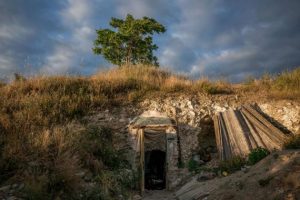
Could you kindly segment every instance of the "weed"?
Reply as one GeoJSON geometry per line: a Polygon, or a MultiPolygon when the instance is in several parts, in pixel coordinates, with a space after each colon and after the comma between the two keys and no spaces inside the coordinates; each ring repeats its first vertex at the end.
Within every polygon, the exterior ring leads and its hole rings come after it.
{"type": "Polygon", "coordinates": [[[191,172],[197,172],[197,171],[199,167],[198,163],[194,160],[192,159],[190,159],[187,164],[188,170],[191,172]]]}
{"type": "Polygon", "coordinates": [[[30,200],[50,200],[51,198],[47,190],[47,177],[43,175],[35,177],[26,177],[25,186],[23,190],[25,199],[30,200]]]}
{"type": "Polygon", "coordinates": [[[246,160],[243,157],[237,156],[235,157],[234,157],[230,159],[223,161],[220,163],[219,167],[221,170],[222,171],[231,172],[231,173],[239,170],[246,164],[246,160]]]}
{"type": "Polygon", "coordinates": [[[268,150],[261,147],[258,147],[258,148],[251,150],[250,154],[248,156],[248,161],[250,165],[254,165],[255,164],[264,158],[271,153],[268,150]]]}
{"type": "Polygon", "coordinates": [[[226,82],[223,81],[211,82],[207,79],[201,79],[197,81],[193,84],[193,90],[199,92],[210,94],[212,95],[217,94],[230,94],[234,93],[234,92],[230,84],[226,82]]]}
{"type": "Polygon", "coordinates": [[[95,173],[99,173],[102,169],[106,168],[111,170],[118,169],[126,164],[125,158],[122,158],[122,153],[115,150],[113,146],[113,134],[110,128],[106,127],[99,127],[93,126],[88,128],[86,132],[80,135],[80,141],[81,142],[77,143],[77,147],[80,151],[81,155],[81,158],[84,158],[83,161],[87,167],[95,173]]]}

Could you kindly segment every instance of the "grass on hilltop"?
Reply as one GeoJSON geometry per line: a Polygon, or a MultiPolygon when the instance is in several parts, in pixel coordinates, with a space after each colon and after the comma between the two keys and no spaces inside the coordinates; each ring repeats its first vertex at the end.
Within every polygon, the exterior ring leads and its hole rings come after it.
{"type": "Polygon", "coordinates": [[[262,94],[266,94],[267,96],[271,98],[282,99],[293,99],[295,100],[300,99],[300,68],[297,68],[291,71],[285,71],[280,73],[276,75],[265,74],[259,79],[250,79],[244,83],[243,90],[251,92],[258,92],[262,94]]]}

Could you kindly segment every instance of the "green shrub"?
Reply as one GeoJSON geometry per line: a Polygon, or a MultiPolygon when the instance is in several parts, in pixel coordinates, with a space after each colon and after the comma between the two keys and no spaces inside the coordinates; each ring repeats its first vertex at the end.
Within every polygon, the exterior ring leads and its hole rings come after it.
{"type": "Polygon", "coordinates": [[[196,172],[198,170],[199,166],[198,164],[195,160],[191,159],[188,161],[188,166],[187,166],[189,171],[192,172],[196,172]]]}
{"type": "Polygon", "coordinates": [[[84,160],[83,161],[86,165],[92,172],[96,173],[100,172],[103,168],[113,170],[128,166],[128,164],[124,158],[122,152],[116,150],[113,145],[113,133],[111,129],[107,127],[103,127],[89,126],[87,131],[82,134],[77,147],[81,152],[81,156],[84,160]],[[86,160],[87,156],[90,160],[86,160]]]}
{"type": "Polygon", "coordinates": [[[264,158],[271,153],[268,150],[261,147],[259,147],[257,148],[252,150],[249,155],[248,157],[248,161],[250,165],[254,165],[255,164],[264,158]]]}
{"type": "Polygon", "coordinates": [[[295,135],[290,138],[289,139],[286,143],[285,141],[284,147],[287,149],[300,149],[300,134],[296,135],[295,135]]]}
{"type": "Polygon", "coordinates": [[[236,156],[232,158],[221,162],[219,166],[221,171],[231,172],[232,174],[232,172],[240,170],[246,163],[246,160],[243,158],[239,156],[236,156]]]}

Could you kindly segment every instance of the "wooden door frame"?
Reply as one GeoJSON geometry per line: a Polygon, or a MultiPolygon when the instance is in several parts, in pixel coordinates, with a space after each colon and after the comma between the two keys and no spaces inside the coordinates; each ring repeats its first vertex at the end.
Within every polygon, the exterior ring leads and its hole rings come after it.
{"type": "Polygon", "coordinates": [[[142,127],[140,130],[139,128],[140,136],[140,167],[141,175],[140,173],[141,179],[141,195],[143,195],[145,188],[145,160],[144,156],[145,158],[144,145],[144,130],[142,127]]]}
{"type": "MultiPolygon", "coordinates": [[[[145,190],[145,157],[144,140],[144,128],[140,128],[138,131],[140,132],[140,167],[141,175],[140,173],[141,179],[141,184],[140,182],[141,190],[141,194],[142,196],[145,190]]],[[[167,170],[168,172],[168,164],[169,166],[168,159],[168,144],[166,128],[165,127],[160,129],[161,130],[164,132],[165,136],[165,143],[166,147],[165,158],[165,172],[164,170],[165,176],[165,188],[168,189],[169,189],[168,175],[167,170]]]]}

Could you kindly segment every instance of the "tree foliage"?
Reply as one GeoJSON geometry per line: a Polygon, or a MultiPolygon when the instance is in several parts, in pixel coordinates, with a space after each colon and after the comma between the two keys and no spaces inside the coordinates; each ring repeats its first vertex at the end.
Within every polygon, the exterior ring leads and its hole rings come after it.
{"type": "Polygon", "coordinates": [[[116,18],[112,18],[110,22],[110,27],[111,25],[115,30],[107,29],[102,29],[96,30],[97,34],[97,38],[94,42],[94,46],[93,50],[95,54],[99,54],[103,55],[105,59],[116,65],[131,64],[152,64],[158,66],[157,58],[153,54],[153,50],[159,49],[157,45],[153,44],[153,39],[152,37],[154,33],[162,33],[166,31],[165,27],[152,18],[144,17],[140,19],[135,19],[132,15],[128,14],[125,20],[116,18]]]}

